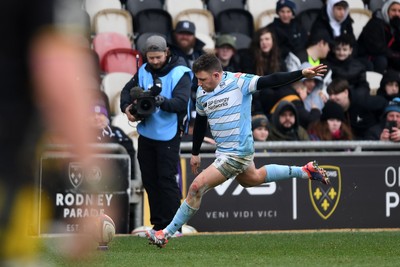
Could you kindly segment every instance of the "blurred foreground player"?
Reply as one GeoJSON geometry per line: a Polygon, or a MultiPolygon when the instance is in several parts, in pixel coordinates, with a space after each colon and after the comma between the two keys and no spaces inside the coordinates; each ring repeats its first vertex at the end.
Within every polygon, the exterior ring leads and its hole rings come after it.
{"type": "Polygon", "coordinates": [[[67,16],[79,14],[78,1],[42,0],[22,0],[20,1],[1,1],[1,10],[7,11],[0,17],[0,34],[6,40],[0,43],[0,74],[1,86],[0,109],[0,236],[0,266],[31,266],[35,256],[37,240],[29,237],[27,226],[32,218],[34,185],[35,157],[45,128],[62,135],[63,140],[73,145],[74,151],[84,163],[91,157],[87,144],[93,138],[86,123],[90,113],[89,100],[93,98],[89,89],[98,88],[97,80],[92,78],[95,71],[91,55],[88,51],[88,43],[85,35],[88,31],[79,24],[80,20],[67,16]]]}
{"type": "Polygon", "coordinates": [[[316,162],[310,162],[303,167],[271,164],[257,169],[254,164],[254,143],[251,128],[251,109],[252,95],[257,89],[278,87],[299,80],[304,77],[309,78],[316,76],[322,76],[326,69],[325,64],[297,71],[286,73],[277,73],[261,77],[256,75],[240,73],[223,72],[221,62],[213,54],[205,54],[198,58],[193,65],[193,70],[198,80],[199,87],[197,92],[196,107],[197,112],[193,137],[192,157],[190,162],[193,173],[197,175],[190,187],[186,198],[178,210],[172,221],[165,229],[157,231],[149,230],[146,234],[151,243],[161,248],[165,246],[172,235],[195,214],[199,208],[203,195],[209,190],[231,178],[236,179],[244,187],[256,186],[263,183],[292,178],[300,178],[320,181],[325,184],[329,184],[329,180],[324,169],[318,167],[316,162]],[[202,141],[207,128],[207,120],[209,124],[212,134],[217,146],[216,161],[199,174],[200,160],[199,154],[202,141]]]}

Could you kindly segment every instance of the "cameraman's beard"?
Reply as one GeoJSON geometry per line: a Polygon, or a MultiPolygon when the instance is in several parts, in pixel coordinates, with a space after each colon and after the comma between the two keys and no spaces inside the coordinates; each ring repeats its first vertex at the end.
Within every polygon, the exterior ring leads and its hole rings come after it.
{"type": "Polygon", "coordinates": [[[167,61],[163,61],[165,62],[156,65],[149,63],[150,69],[153,71],[157,71],[161,69],[165,66],[167,61]]]}

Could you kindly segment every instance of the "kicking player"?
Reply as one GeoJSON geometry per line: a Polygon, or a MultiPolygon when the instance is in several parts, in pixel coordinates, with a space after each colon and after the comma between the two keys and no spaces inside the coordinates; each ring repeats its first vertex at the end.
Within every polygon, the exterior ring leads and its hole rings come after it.
{"type": "Polygon", "coordinates": [[[197,77],[199,86],[196,98],[196,108],[197,114],[195,122],[193,137],[192,156],[190,161],[192,172],[197,175],[190,187],[186,198],[179,208],[172,221],[165,229],[157,231],[149,230],[146,234],[149,242],[161,248],[165,246],[172,235],[196,213],[200,206],[203,195],[209,190],[231,178],[236,180],[244,187],[256,186],[266,182],[270,182],[293,178],[309,179],[319,181],[325,184],[329,184],[329,180],[325,171],[314,161],[307,163],[304,167],[270,164],[257,169],[253,163],[254,153],[253,139],[251,129],[251,110],[252,94],[260,89],[277,87],[294,82],[303,78],[312,78],[316,76],[322,76],[326,71],[326,65],[320,65],[293,72],[283,73],[277,73],[261,77],[256,75],[240,73],[224,72],[219,60],[213,54],[204,54],[193,63],[193,71],[197,77]],[[208,121],[216,145],[216,160],[202,172],[198,173],[200,162],[199,152],[207,127],[208,121]]]}

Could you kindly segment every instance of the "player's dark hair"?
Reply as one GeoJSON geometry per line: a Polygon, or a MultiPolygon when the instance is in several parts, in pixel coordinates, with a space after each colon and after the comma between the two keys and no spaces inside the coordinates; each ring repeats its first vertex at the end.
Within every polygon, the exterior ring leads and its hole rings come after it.
{"type": "Polygon", "coordinates": [[[193,64],[192,69],[194,73],[201,72],[199,71],[214,72],[221,72],[223,71],[221,63],[219,59],[212,53],[206,53],[199,57],[193,64]]]}

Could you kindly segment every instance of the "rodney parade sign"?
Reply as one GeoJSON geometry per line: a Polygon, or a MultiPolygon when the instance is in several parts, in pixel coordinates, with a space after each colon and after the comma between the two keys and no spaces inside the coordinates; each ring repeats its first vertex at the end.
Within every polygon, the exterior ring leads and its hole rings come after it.
{"type": "Polygon", "coordinates": [[[73,157],[67,153],[61,152],[47,152],[41,157],[40,166],[40,173],[37,212],[37,234],[52,233],[75,233],[85,231],[84,227],[81,223],[83,218],[103,214],[109,215],[115,223],[117,233],[127,233],[129,222],[129,199],[130,177],[130,159],[128,154],[97,154],[96,164],[84,169],[82,164],[73,157]],[[50,208],[50,213],[46,212],[50,208]]]}

